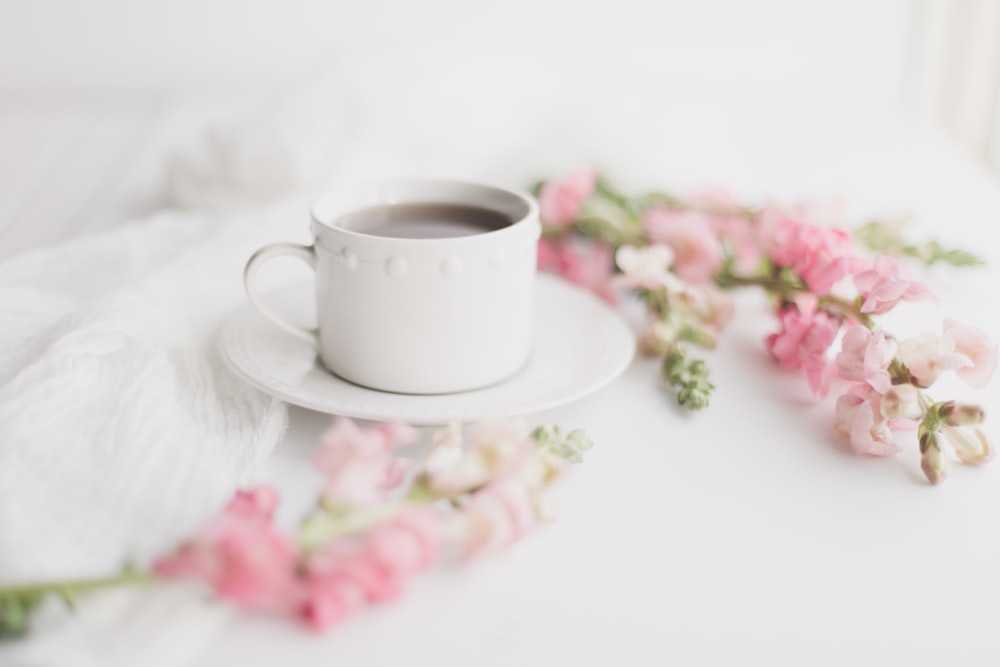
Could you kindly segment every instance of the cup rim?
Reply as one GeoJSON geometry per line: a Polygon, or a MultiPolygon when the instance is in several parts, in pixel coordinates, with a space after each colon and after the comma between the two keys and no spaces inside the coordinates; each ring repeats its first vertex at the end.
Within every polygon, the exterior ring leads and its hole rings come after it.
{"type": "MultiPolygon", "coordinates": [[[[537,203],[533,197],[514,190],[488,183],[455,179],[431,178],[394,178],[390,179],[374,179],[351,184],[336,189],[320,197],[309,209],[314,230],[319,229],[333,231],[350,237],[384,242],[424,244],[431,242],[436,244],[447,243],[465,243],[477,239],[494,238],[512,233],[534,220],[538,220],[539,211],[537,203]],[[333,207],[340,211],[332,216],[336,219],[350,212],[366,208],[360,205],[344,206],[350,196],[366,191],[373,191],[378,188],[390,190],[394,187],[460,187],[478,189],[508,198],[525,207],[523,213],[507,226],[475,234],[450,237],[414,238],[379,236],[335,225],[327,219],[331,217],[330,212],[320,210],[333,207]]],[[[429,197],[425,199],[407,199],[406,203],[443,201],[441,198],[429,197]]],[[[373,203],[368,206],[389,205],[395,202],[388,201],[381,204],[373,203]]]]}

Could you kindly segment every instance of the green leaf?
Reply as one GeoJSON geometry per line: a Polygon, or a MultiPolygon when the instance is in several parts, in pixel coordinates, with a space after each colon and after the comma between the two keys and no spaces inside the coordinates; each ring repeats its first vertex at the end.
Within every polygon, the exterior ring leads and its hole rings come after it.
{"type": "Polygon", "coordinates": [[[677,335],[677,340],[688,342],[692,343],[701,347],[710,349],[716,347],[716,338],[704,329],[688,322],[678,328],[677,335]]]}
{"type": "Polygon", "coordinates": [[[679,406],[692,410],[701,410],[708,406],[711,393],[715,387],[709,380],[709,369],[702,359],[694,359],[689,356],[686,348],[680,345],[675,345],[665,356],[662,369],[662,374],[667,382],[678,389],[677,398],[679,406]]]}
{"type": "Polygon", "coordinates": [[[902,236],[902,229],[907,220],[880,221],[876,220],[865,224],[853,231],[855,238],[875,253],[884,254],[899,258],[911,258],[928,265],[943,263],[958,267],[971,267],[985,264],[984,260],[965,250],[945,248],[939,241],[932,240],[916,245],[907,243],[902,236]]]}
{"type": "Polygon", "coordinates": [[[541,426],[532,433],[532,437],[540,450],[547,452],[573,463],[581,463],[583,459],[583,453],[593,447],[593,442],[582,429],[575,429],[567,433],[560,426],[541,426]]]}

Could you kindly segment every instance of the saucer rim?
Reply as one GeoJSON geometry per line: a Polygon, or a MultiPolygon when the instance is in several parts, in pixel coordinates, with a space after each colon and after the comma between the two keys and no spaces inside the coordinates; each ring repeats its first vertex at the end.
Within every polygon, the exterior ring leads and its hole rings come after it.
{"type": "MultiPolygon", "coordinates": [[[[462,407],[450,410],[441,407],[404,409],[383,408],[344,399],[334,408],[327,399],[272,374],[266,364],[255,358],[246,349],[253,337],[245,334],[251,327],[267,323],[248,303],[238,307],[224,318],[217,335],[217,347],[226,366],[241,379],[257,389],[287,403],[322,413],[374,421],[400,420],[415,425],[438,425],[454,421],[466,422],[481,419],[528,415],[569,404],[602,389],[622,374],[634,359],[636,344],[634,333],[619,314],[595,296],[559,278],[540,274],[536,279],[536,295],[546,290],[564,291],[589,302],[586,306],[603,315],[603,325],[600,329],[605,340],[602,357],[582,376],[576,379],[571,387],[558,387],[533,396],[529,405],[522,400],[507,401],[489,409],[462,407]]],[[[507,378],[486,387],[446,394],[393,394],[357,385],[331,373],[314,360],[313,369],[318,368],[334,382],[346,384],[372,395],[404,396],[419,404],[432,400],[436,402],[449,397],[462,398],[474,393],[496,391],[530,371],[530,358],[521,369],[507,378]]],[[[296,289],[294,283],[273,291],[279,293],[296,289]]],[[[596,330],[588,326],[583,332],[596,330]]],[[[532,357],[538,351],[533,348],[532,357]]]]}

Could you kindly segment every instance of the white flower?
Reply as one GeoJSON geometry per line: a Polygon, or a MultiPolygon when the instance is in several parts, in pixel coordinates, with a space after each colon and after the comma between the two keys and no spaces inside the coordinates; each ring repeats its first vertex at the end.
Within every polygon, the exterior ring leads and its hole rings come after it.
{"type": "Polygon", "coordinates": [[[899,356],[915,380],[917,385],[921,387],[929,387],[939,376],[941,372],[972,366],[972,362],[965,356],[956,351],[955,341],[951,338],[927,332],[921,334],[919,338],[906,340],[899,344],[899,356]]]}
{"type": "Polygon", "coordinates": [[[434,433],[424,457],[423,468],[428,474],[432,475],[448,469],[457,464],[462,457],[463,451],[463,445],[460,425],[456,422],[450,422],[446,428],[434,433]]]}
{"type": "Polygon", "coordinates": [[[924,411],[920,404],[919,390],[911,384],[904,384],[891,387],[882,398],[880,407],[882,417],[889,420],[902,419],[913,420],[923,417],[924,411]]]}
{"type": "Polygon", "coordinates": [[[670,247],[662,244],[654,244],[646,247],[639,248],[632,246],[621,246],[616,253],[616,262],[623,275],[620,279],[620,283],[626,287],[634,289],[655,289],[661,286],[665,286],[674,291],[680,291],[684,289],[684,285],[669,269],[674,260],[674,253],[670,247]]]}
{"type": "Polygon", "coordinates": [[[533,450],[525,423],[519,419],[480,423],[469,427],[467,444],[463,446],[460,428],[456,423],[435,435],[424,461],[424,469],[431,487],[436,491],[451,494],[471,490],[492,480],[521,470],[533,450]]]}
{"type": "Polygon", "coordinates": [[[956,352],[966,357],[970,362],[956,371],[957,375],[972,387],[980,389],[986,385],[997,368],[999,355],[996,344],[991,341],[985,333],[976,328],[963,326],[953,320],[945,319],[943,328],[945,337],[954,342],[956,352]]]}

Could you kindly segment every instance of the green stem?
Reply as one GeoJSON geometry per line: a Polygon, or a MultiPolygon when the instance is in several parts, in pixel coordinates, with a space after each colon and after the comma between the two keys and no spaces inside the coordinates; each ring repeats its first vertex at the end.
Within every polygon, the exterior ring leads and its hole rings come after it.
{"type": "Polygon", "coordinates": [[[0,587],[0,600],[35,596],[53,593],[66,597],[75,594],[101,589],[120,586],[151,583],[158,580],[157,576],[150,572],[124,572],[118,576],[57,582],[37,583],[0,587]]]}
{"type": "Polygon", "coordinates": [[[717,282],[724,287],[761,287],[768,291],[777,293],[783,296],[792,292],[803,291],[794,289],[786,282],[780,278],[768,275],[756,276],[741,276],[726,272],[719,275],[717,282]]]}
{"type": "MultiPolygon", "coordinates": [[[[717,283],[723,287],[760,287],[785,299],[794,294],[807,292],[804,288],[792,285],[780,277],[771,275],[753,276],[741,276],[726,272],[718,276],[717,283]]],[[[871,330],[875,326],[874,322],[868,314],[861,312],[858,303],[830,294],[819,297],[819,304],[828,309],[834,310],[843,316],[853,318],[871,330]]]]}
{"type": "Polygon", "coordinates": [[[336,539],[348,535],[362,532],[378,524],[389,520],[397,516],[408,506],[421,503],[418,501],[402,501],[356,510],[338,515],[325,512],[312,515],[302,523],[299,535],[300,544],[305,552],[313,552],[336,539]]]}
{"type": "Polygon", "coordinates": [[[843,315],[849,316],[865,326],[869,329],[875,329],[875,323],[869,315],[861,312],[859,304],[854,301],[850,301],[843,298],[828,294],[819,298],[819,303],[828,308],[831,306],[843,315]]]}
{"type": "Polygon", "coordinates": [[[366,508],[354,509],[340,513],[333,508],[311,515],[302,523],[299,533],[300,544],[305,552],[314,552],[337,538],[365,531],[381,523],[391,520],[410,507],[428,504],[442,499],[453,501],[468,493],[474,493],[479,487],[470,488],[451,495],[445,495],[434,492],[422,479],[418,478],[408,495],[400,501],[366,508]]]}

